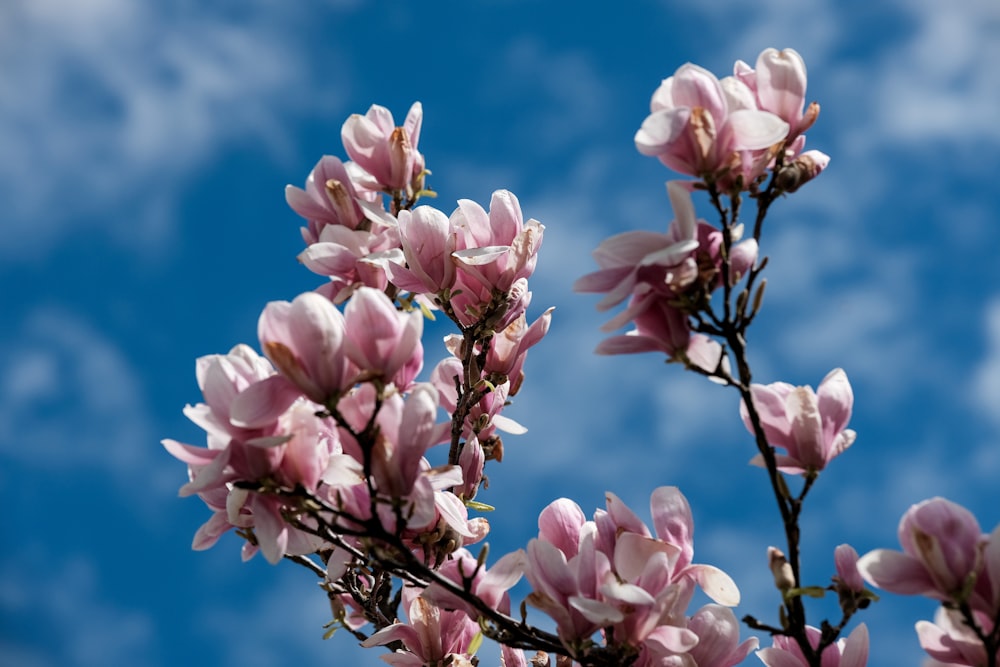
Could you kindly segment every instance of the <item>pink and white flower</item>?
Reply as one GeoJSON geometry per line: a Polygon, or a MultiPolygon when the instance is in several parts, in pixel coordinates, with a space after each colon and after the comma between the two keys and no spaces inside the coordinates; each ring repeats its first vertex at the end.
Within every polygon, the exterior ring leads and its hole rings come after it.
{"type": "MultiPolygon", "coordinates": [[[[778,469],[793,474],[820,471],[854,442],[857,433],[846,427],[850,419],[853,405],[853,393],[845,372],[841,369],[835,369],[824,378],[816,392],[809,386],[796,387],[783,382],[766,385],[751,385],[751,395],[768,443],[773,447],[784,449],[786,453],[776,455],[778,469]]],[[[746,404],[741,402],[740,413],[748,430],[753,434],[753,430],[746,404]]],[[[763,457],[758,454],[750,463],[763,466],[763,457]]]]}
{"type": "Polygon", "coordinates": [[[416,101],[411,107],[402,126],[397,128],[390,110],[378,105],[372,105],[364,116],[352,114],[342,127],[341,137],[346,151],[353,161],[371,175],[373,182],[361,184],[373,190],[403,191],[412,196],[414,182],[424,170],[424,156],[417,150],[422,122],[422,105],[416,101]]]}

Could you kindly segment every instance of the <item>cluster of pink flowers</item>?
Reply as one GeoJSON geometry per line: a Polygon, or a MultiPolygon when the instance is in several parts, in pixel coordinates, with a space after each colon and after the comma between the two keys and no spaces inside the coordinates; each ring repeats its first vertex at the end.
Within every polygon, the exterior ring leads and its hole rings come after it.
{"type": "MultiPolygon", "coordinates": [[[[472,517],[487,461],[504,459],[502,435],[526,430],[502,412],[523,385],[526,354],[549,332],[552,308],[528,324],[529,280],[535,269],[545,227],[523,216],[518,198],[506,190],[496,190],[487,208],[463,198],[451,214],[418,203],[429,191],[425,157],[418,151],[423,107],[415,102],[399,127],[388,110],[377,105],[346,120],[341,134],[348,161],[324,155],[301,187],[287,186],[287,204],[306,220],[300,262],[327,280],[317,290],[265,305],[257,327],[262,356],[246,345],[198,359],[195,372],[204,401],[184,411],[208,436],[204,448],[164,439],[165,449],[188,466],[189,479],[179,493],[199,496],[212,513],[194,537],[194,549],[211,548],[230,529],[244,538],[243,558],[260,551],[271,564],[290,557],[320,576],[338,627],[348,627],[365,647],[390,646],[383,660],[398,667],[474,667],[483,636],[501,641],[504,667],[623,664],[639,667],[733,667],[758,648],[758,638],[743,639],[733,610],[741,596],[731,577],[717,567],[694,563],[692,510],[678,488],[664,485],[651,494],[652,530],[612,492],[590,521],[574,501],[562,497],[538,516],[538,537],[487,567],[487,549],[468,551],[490,532],[486,518],[472,517]],[[443,358],[425,373],[424,320],[438,312],[458,329],[444,338],[443,358]],[[511,617],[510,590],[524,577],[530,586],[519,622],[511,617]],[[555,634],[527,625],[528,605],[552,618],[555,634]],[[699,588],[713,602],[688,611],[699,588]],[[540,649],[529,661],[521,647],[540,649]]],[[[1000,527],[985,536],[970,511],[938,497],[911,507],[899,526],[902,551],[876,550],[860,558],[850,545],[837,546],[832,586],[807,586],[801,580],[798,515],[818,474],[853,443],[853,390],[843,369],[832,370],[817,387],[752,383],[743,337],[761,304],[760,225],[771,203],[820,174],[830,158],[805,146],[805,133],[818,118],[819,105],[806,102],[806,67],[796,51],[765,49],[753,67],[737,60],[733,75],[722,79],[688,63],[658,87],[634,144],[693,181],[669,181],[666,187],[675,217],[665,232],[630,231],[604,240],[593,254],[600,269],[577,280],[576,290],[603,294],[599,310],[627,305],[603,327],[611,333],[632,322],[635,330],[603,340],[596,352],[607,354],[658,352],[741,392],[740,414],[759,451],[750,463],[766,467],[784,525],[789,551],[769,548],[768,564],[781,597],[780,626],[743,618],[750,627],[772,634],[772,645],[755,653],[767,667],[864,667],[868,659],[868,628],[862,623],[842,638],[853,615],[876,598],[863,581],[895,593],[924,595],[943,602],[935,621],[916,624],[921,645],[939,665],[996,665],[1000,659],[1000,527]],[[839,624],[807,625],[803,597],[823,595],[834,591],[843,614],[839,624]],[[744,239],[738,213],[743,195],[756,200],[759,213],[751,237],[744,239]],[[717,226],[696,217],[692,196],[695,191],[706,191],[721,219],[717,226]],[[797,496],[787,480],[803,475],[797,496]]]]}
{"type": "Polygon", "coordinates": [[[649,114],[634,138],[640,153],[656,157],[672,170],[716,184],[722,192],[731,192],[752,189],[759,184],[777,157],[795,173],[788,171],[783,189],[790,193],[823,170],[830,159],[819,151],[804,151],[805,133],[819,116],[819,105],[814,102],[805,107],[807,75],[804,62],[796,51],[768,48],[760,54],[753,69],[743,61],[736,61],[733,75],[720,80],[707,70],[690,63],[681,66],[672,77],[665,79],[652,97],[649,114]]]}
{"type": "Polygon", "coordinates": [[[527,282],[535,267],[544,227],[535,220],[524,221],[517,198],[507,190],[494,193],[489,211],[464,199],[451,216],[415,202],[427,193],[425,159],[417,150],[423,111],[419,103],[412,106],[402,127],[395,127],[390,111],[378,106],[348,119],[341,134],[351,162],[324,155],[308,177],[305,189],[287,186],[287,203],[308,221],[301,231],[307,246],[299,258],[310,269],[329,278],[328,283],[289,302],[269,302],[259,318],[258,337],[266,360],[245,346],[198,360],[198,380],[205,402],[185,412],[209,433],[207,449],[165,440],[166,449],[189,465],[191,481],[182,488],[182,495],[198,494],[214,513],[195,538],[195,548],[207,548],[232,527],[248,537],[245,558],[261,548],[268,561],[325,550],[337,555],[327,559],[331,573],[342,575],[351,557],[308,531],[293,495],[301,491],[332,509],[327,521],[345,532],[345,543],[359,545],[367,522],[377,519],[388,533],[438,557],[482,539],[488,530],[486,519],[469,519],[464,499],[475,497],[486,461],[503,457],[497,429],[523,433],[523,428],[500,413],[522,382],[525,353],[547,333],[552,309],[528,327],[525,316],[531,297],[527,282]],[[431,382],[416,382],[424,364],[423,319],[433,309],[444,310],[463,333],[448,340],[448,355],[431,373],[431,382]],[[451,441],[461,454],[444,465],[432,466],[425,455],[431,447],[451,441]],[[460,424],[436,421],[442,408],[460,424]]]}
{"type": "Polygon", "coordinates": [[[742,225],[719,229],[696,217],[690,193],[697,188],[736,195],[744,190],[756,195],[768,174],[773,173],[771,196],[793,191],[825,169],[830,158],[817,151],[803,152],[806,131],[818,118],[819,106],[815,102],[805,107],[806,69],[801,57],[793,50],[767,49],[759,55],[755,69],[738,60],[733,75],[720,80],[706,70],[688,62],[663,82],[652,97],[651,112],[634,138],[639,152],[659,158],[667,167],[700,180],[667,182],[667,191],[676,217],[666,233],[628,232],[606,239],[593,253],[601,269],[576,281],[576,290],[606,294],[597,307],[605,311],[628,299],[627,308],[603,327],[611,332],[632,321],[636,328],[625,335],[611,336],[596,349],[599,354],[617,354],[656,351],[710,374],[725,370],[726,362],[720,345],[701,333],[693,333],[689,317],[705,308],[713,292],[723,286],[731,289],[755,266],[758,256],[757,237],[741,241],[742,225]]]}
{"type": "Polygon", "coordinates": [[[974,515],[965,508],[939,496],[916,504],[905,513],[899,524],[898,536],[903,552],[881,549],[868,553],[859,560],[858,567],[863,577],[874,586],[897,594],[925,596],[942,602],[933,623],[923,620],[915,624],[920,644],[930,656],[941,663],[974,667],[987,664],[990,650],[994,660],[1000,659],[1000,642],[997,625],[1000,620],[1000,525],[989,534],[983,534],[974,515]],[[983,637],[992,639],[991,647],[984,644],[983,637]]]}
{"type": "Polygon", "coordinates": [[[662,487],[654,491],[649,502],[656,535],[615,495],[607,492],[607,510],[597,510],[592,521],[586,521],[579,505],[568,499],[557,500],[544,509],[539,518],[539,536],[528,544],[526,576],[534,589],[526,601],[554,618],[561,640],[574,654],[585,652],[595,633],[601,632],[606,643],[620,647],[622,655],[637,655],[635,665],[688,664],[679,660],[687,653],[701,666],[729,667],[742,661],[758,644],[754,638],[739,642],[739,625],[729,607],[739,604],[739,592],[731,578],[714,566],[693,564],[693,522],[688,502],[676,487],[662,487]],[[697,585],[718,604],[704,606],[691,617],[685,615],[697,585]]]}

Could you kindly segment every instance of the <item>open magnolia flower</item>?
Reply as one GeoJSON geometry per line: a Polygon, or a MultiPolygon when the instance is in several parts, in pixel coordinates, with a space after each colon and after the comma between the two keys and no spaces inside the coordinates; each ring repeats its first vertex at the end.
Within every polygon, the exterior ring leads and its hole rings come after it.
{"type": "MultiPolygon", "coordinates": [[[[772,447],[784,449],[786,453],[776,455],[778,469],[792,474],[820,471],[854,442],[857,434],[846,426],[850,419],[853,405],[853,393],[845,372],[841,369],[835,369],[824,378],[816,392],[809,386],[798,387],[782,382],[765,385],[752,384],[751,394],[768,442],[772,447]]],[[[746,404],[741,402],[740,413],[749,431],[754,433],[746,404]]],[[[759,454],[750,461],[756,465],[763,465],[763,457],[759,454]]]]}

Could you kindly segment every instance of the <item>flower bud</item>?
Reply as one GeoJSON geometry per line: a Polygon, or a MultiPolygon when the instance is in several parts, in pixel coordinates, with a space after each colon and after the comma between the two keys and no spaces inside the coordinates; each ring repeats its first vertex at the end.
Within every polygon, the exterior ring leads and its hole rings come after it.
{"type": "Polygon", "coordinates": [[[782,167],[776,176],[776,185],[782,192],[793,193],[803,185],[818,176],[827,166],[830,160],[829,156],[819,151],[811,150],[803,153],[792,162],[782,167]]]}
{"type": "Polygon", "coordinates": [[[794,588],[796,583],[793,570],[784,553],[780,550],[774,547],[768,547],[768,564],[773,576],[776,587],[783,593],[787,593],[790,589],[794,588]]]}

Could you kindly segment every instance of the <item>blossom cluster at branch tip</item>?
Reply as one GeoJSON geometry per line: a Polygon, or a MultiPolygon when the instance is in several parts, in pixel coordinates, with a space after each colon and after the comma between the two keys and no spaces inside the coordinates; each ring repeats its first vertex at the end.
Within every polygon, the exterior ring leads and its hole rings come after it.
{"type": "Polygon", "coordinates": [[[469,519],[466,504],[483,482],[485,461],[502,459],[503,446],[496,429],[517,433],[525,429],[500,413],[521,385],[526,354],[548,331],[551,309],[528,327],[525,316],[531,297],[527,282],[535,267],[544,227],[535,220],[524,220],[517,197],[505,190],[495,192],[488,212],[473,201],[461,200],[452,216],[415,202],[425,195],[426,160],[418,150],[423,108],[416,102],[399,128],[387,109],[374,104],[364,116],[354,114],[343,126],[342,137],[350,162],[324,155],[309,174],[304,188],[286,187],[289,206],[308,221],[301,234],[307,246],[298,258],[307,268],[329,279],[315,291],[266,305],[257,324],[263,358],[246,346],[198,360],[197,371],[205,402],[184,411],[209,434],[206,449],[165,439],[167,451],[188,464],[190,478],[181,495],[198,494],[214,514],[196,535],[194,548],[208,548],[226,531],[234,528],[247,539],[245,558],[261,549],[268,561],[323,551],[332,584],[352,567],[350,549],[367,550],[359,537],[372,531],[374,522],[433,563],[487,535],[486,519],[469,519]],[[431,383],[416,382],[424,363],[423,314],[435,308],[444,310],[467,337],[433,371],[431,383]],[[457,421],[461,456],[445,465],[433,466],[426,457],[431,448],[451,440],[454,427],[436,420],[442,407],[457,421]],[[475,346],[475,355],[461,354],[460,345],[475,346]],[[330,534],[339,535],[337,544],[326,543],[330,534]]]}
{"type": "MultiPolygon", "coordinates": [[[[943,663],[974,666],[986,664],[986,648],[960,611],[965,608],[984,636],[995,636],[997,619],[1000,615],[1000,524],[989,534],[983,534],[974,515],[961,505],[940,497],[934,497],[911,506],[899,521],[898,536],[903,551],[876,549],[859,558],[858,568],[864,579],[878,588],[904,595],[920,595],[943,602],[933,622],[921,621],[916,624],[920,644],[931,657],[943,663]]],[[[998,647],[995,643],[993,649],[1000,658],[998,647]]]]}
{"type": "Polygon", "coordinates": [[[737,192],[756,188],[778,157],[783,164],[799,166],[785,177],[785,191],[792,192],[826,168],[829,158],[816,150],[803,153],[806,131],[818,119],[819,105],[814,102],[805,106],[806,68],[801,56],[793,49],[777,50],[769,47],[759,55],[754,69],[741,60],[736,62],[733,75],[720,80],[702,67],[689,63],[683,65],[656,90],[652,97],[649,115],[635,135],[635,144],[640,153],[656,157],[672,170],[701,179],[724,192],[737,192]]]}

